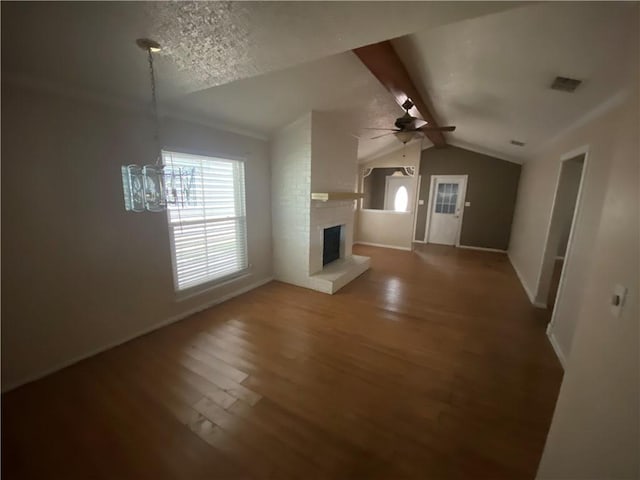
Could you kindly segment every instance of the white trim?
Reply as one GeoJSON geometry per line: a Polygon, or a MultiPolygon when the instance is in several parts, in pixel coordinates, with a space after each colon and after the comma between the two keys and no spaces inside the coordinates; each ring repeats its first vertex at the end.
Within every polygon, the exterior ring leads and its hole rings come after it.
{"type": "Polygon", "coordinates": [[[508,251],[501,249],[490,248],[484,247],[470,246],[464,245],[458,245],[458,248],[465,249],[483,251],[502,253],[504,254],[508,251]]]}
{"type": "Polygon", "coordinates": [[[462,185],[461,194],[458,199],[461,205],[457,232],[454,246],[459,247],[460,245],[460,239],[466,200],[466,194],[468,179],[468,174],[463,175],[431,175],[429,194],[427,209],[427,216],[425,228],[424,242],[429,244],[428,238],[432,213],[433,199],[435,196],[435,186],[438,179],[451,180],[458,180],[462,179],[462,185]]]}
{"type": "Polygon", "coordinates": [[[422,240],[415,240],[415,239],[411,242],[413,243],[417,243],[424,244],[427,243],[422,240]]]}
{"type": "Polygon", "coordinates": [[[513,156],[472,144],[468,143],[458,140],[447,139],[447,143],[450,145],[477,153],[483,155],[493,157],[505,161],[516,164],[521,165],[525,162],[526,158],[513,156]]]}
{"type": "Polygon", "coordinates": [[[560,157],[561,162],[572,159],[584,154],[586,156],[589,152],[589,145],[583,145],[564,154],[560,157]]]}
{"type": "Polygon", "coordinates": [[[87,353],[79,355],[69,360],[61,362],[54,366],[42,372],[26,377],[25,379],[3,387],[2,394],[28,383],[38,380],[81,361],[111,349],[139,337],[181,320],[238,296],[248,292],[274,280],[273,276],[263,279],[236,290],[214,300],[210,301],[179,314],[172,316],[152,326],[140,330],[120,340],[115,341],[101,347],[92,350],[87,353]]]}
{"type": "Polygon", "coordinates": [[[556,255],[555,260],[563,260],[564,262],[565,257],[563,256],[557,256],[556,255]]]}
{"type": "Polygon", "coordinates": [[[555,184],[552,203],[546,228],[545,241],[542,255],[536,278],[535,286],[536,290],[536,298],[538,293],[545,258],[546,258],[553,217],[554,210],[555,210],[562,171],[562,162],[560,162],[558,170],[557,178],[555,184]]]}
{"type": "MultiPolygon", "coordinates": [[[[56,82],[39,79],[24,74],[6,73],[3,77],[3,81],[17,87],[29,89],[88,103],[98,103],[113,108],[122,109],[147,114],[148,106],[146,102],[133,101],[119,96],[111,96],[89,90],[66,87],[56,82]]],[[[181,121],[214,129],[221,132],[230,133],[269,142],[270,136],[263,133],[232,126],[226,123],[218,122],[193,114],[182,111],[178,111],[161,106],[159,113],[161,120],[170,119],[181,121]]]]}
{"type": "Polygon", "coordinates": [[[580,116],[574,123],[559,131],[551,138],[537,147],[532,153],[534,158],[538,158],[551,150],[559,141],[586,124],[597,119],[623,104],[627,100],[631,93],[630,89],[626,88],[606,100],[584,115],[580,116]]]}
{"type": "Polygon", "coordinates": [[[558,306],[561,300],[566,280],[567,269],[570,264],[573,244],[575,239],[575,230],[577,222],[582,210],[584,186],[589,164],[588,160],[589,156],[589,145],[585,145],[560,156],[561,164],[553,205],[551,211],[544,252],[538,276],[537,285],[538,290],[545,258],[546,257],[552,218],[554,213],[557,194],[557,190],[562,172],[562,162],[572,159],[583,154],[583,166],[574,209],[569,235],[565,252],[565,258],[560,277],[553,310],[547,331],[551,332],[556,319],[558,306]]]}
{"type": "Polygon", "coordinates": [[[390,199],[389,196],[389,181],[390,175],[386,175],[385,178],[385,188],[383,200],[383,210],[390,211],[396,211],[395,208],[388,208],[390,199]]]}
{"type": "Polygon", "coordinates": [[[206,294],[218,288],[237,281],[246,279],[252,275],[250,271],[253,265],[249,265],[246,269],[229,275],[225,277],[213,280],[179,291],[175,291],[175,300],[178,302],[182,302],[190,299],[194,297],[206,294]]]}
{"type": "Polygon", "coordinates": [[[527,296],[532,304],[535,304],[535,298],[532,293],[529,287],[525,282],[524,277],[518,269],[509,252],[507,252],[508,258],[527,296]]]}
{"type": "Polygon", "coordinates": [[[566,369],[566,358],[560,346],[552,332],[547,331],[547,335],[559,361],[560,361],[563,370],[566,369]]]}
{"type": "Polygon", "coordinates": [[[202,116],[182,111],[171,110],[166,113],[166,117],[184,122],[203,126],[220,131],[265,141],[270,141],[269,135],[261,133],[257,131],[245,129],[241,127],[236,127],[227,123],[215,121],[202,116]]]}
{"type": "Polygon", "coordinates": [[[430,223],[431,219],[432,201],[434,189],[434,177],[433,174],[430,178],[429,195],[427,201],[427,212],[426,219],[424,236],[423,240],[426,245],[428,242],[428,236],[430,223]]]}
{"type": "Polygon", "coordinates": [[[417,222],[419,205],[420,189],[421,189],[422,175],[418,174],[418,180],[415,194],[414,203],[414,207],[413,211],[414,213],[414,218],[412,236],[412,243],[415,239],[417,227],[417,222]]]}
{"type": "Polygon", "coordinates": [[[412,251],[412,248],[392,245],[383,244],[368,242],[357,241],[353,243],[368,246],[372,246],[376,247],[394,249],[406,251],[412,251]]]}

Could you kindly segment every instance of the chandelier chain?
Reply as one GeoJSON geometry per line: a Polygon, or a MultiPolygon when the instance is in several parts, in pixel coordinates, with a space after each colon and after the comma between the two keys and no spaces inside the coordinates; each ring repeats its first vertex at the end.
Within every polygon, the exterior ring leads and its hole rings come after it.
{"type": "MultiPolygon", "coordinates": [[[[154,137],[156,144],[157,150],[160,151],[159,130],[159,124],[157,102],[157,92],[153,57],[152,52],[150,48],[147,49],[148,56],[148,60],[149,70],[151,85],[151,92],[152,108],[154,119],[154,137]]],[[[160,156],[158,156],[156,163],[160,164],[160,156]]]]}

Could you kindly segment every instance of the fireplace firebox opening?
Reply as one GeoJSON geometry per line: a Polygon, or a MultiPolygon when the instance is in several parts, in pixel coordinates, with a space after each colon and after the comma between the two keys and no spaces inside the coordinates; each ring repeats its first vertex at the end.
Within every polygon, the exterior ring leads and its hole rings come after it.
{"type": "Polygon", "coordinates": [[[324,229],[323,252],[323,266],[340,258],[341,230],[341,226],[339,225],[324,229]]]}

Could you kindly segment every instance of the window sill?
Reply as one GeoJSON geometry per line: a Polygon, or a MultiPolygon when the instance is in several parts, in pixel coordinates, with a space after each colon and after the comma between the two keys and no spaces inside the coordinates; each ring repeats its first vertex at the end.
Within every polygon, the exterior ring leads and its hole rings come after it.
{"type": "Polygon", "coordinates": [[[240,280],[248,278],[252,276],[251,267],[249,266],[248,268],[225,277],[207,282],[184,290],[176,291],[175,296],[176,301],[181,302],[213,291],[219,288],[240,280]]]}

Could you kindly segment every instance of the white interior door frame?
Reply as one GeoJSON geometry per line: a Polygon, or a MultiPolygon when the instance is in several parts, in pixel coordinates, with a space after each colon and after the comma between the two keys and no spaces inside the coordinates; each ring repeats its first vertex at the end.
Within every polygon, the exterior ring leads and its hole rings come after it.
{"type": "Polygon", "coordinates": [[[392,176],[386,176],[385,179],[385,187],[383,203],[383,209],[386,210],[394,210],[390,208],[389,207],[390,198],[389,191],[389,187],[390,183],[389,180],[392,176]]]}
{"type": "Polygon", "coordinates": [[[419,204],[419,199],[422,180],[422,175],[418,175],[418,180],[417,184],[416,193],[414,196],[414,213],[412,237],[412,242],[424,243],[424,242],[416,239],[416,234],[418,214],[419,204]]]}
{"type": "Polygon", "coordinates": [[[430,184],[425,230],[424,243],[428,243],[429,233],[431,222],[433,204],[433,200],[435,197],[435,186],[438,180],[449,181],[461,181],[462,185],[461,192],[459,192],[461,207],[460,218],[456,235],[455,247],[460,247],[460,236],[463,223],[464,209],[465,211],[466,194],[468,178],[468,174],[464,175],[431,175],[430,184]]]}
{"type": "MultiPolygon", "coordinates": [[[[564,260],[551,319],[546,330],[547,334],[551,335],[553,331],[553,326],[555,322],[557,310],[563,294],[564,286],[566,282],[566,273],[571,261],[572,248],[575,238],[575,228],[582,209],[584,186],[587,173],[590,145],[585,145],[569,152],[561,156],[560,161],[560,166],[547,231],[545,247],[543,254],[543,263],[547,253],[549,238],[551,232],[553,212],[555,210],[563,163],[584,154],[583,165],[571,225],[565,253],[564,260]]],[[[542,273],[542,265],[541,263],[536,283],[536,289],[538,290],[542,273]]],[[[536,297],[539,292],[536,291],[536,297]]]]}

